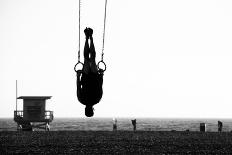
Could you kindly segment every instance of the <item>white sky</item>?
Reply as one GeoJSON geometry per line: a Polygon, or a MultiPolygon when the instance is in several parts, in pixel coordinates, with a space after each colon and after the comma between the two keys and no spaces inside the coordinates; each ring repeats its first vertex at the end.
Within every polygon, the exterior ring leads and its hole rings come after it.
{"type": "MultiPolygon", "coordinates": [[[[95,106],[95,117],[194,117],[203,118],[207,117],[218,118],[232,118],[232,16],[232,0],[108,0],[105,46],[105,60],[107,67],[104,78],[104,93],[101,102],[95,106]]],[[[77,101],[76,92],[76,76],[73,68],[77,60],[78,38],[78,0],[0,0],[0,112],[0,117],[13,117],[13,111],[15,107],[15,81],[18,80],[19,96],[40,95],[53,96],[47,105],[47,110],[53,110],[55,117],[84,117],[84,106],[77,101]]],[[[83,51],[84,35],[83,31],[86,26],[94,28],[94,41],[97,53],[97,62],[100,58],[102,40],[104,9],[104,0],[82,0],[81,19],[81,51],[83,51]]]]}

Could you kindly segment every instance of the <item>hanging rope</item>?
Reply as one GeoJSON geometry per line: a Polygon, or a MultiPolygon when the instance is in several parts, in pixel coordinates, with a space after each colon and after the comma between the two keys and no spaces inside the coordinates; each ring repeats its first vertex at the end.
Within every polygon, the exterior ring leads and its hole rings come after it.
{"type": "Polygon", "coordinates": [[[79,38],[78,45],[79,43],[78,50],[78,61],[74,67],[75,72],[77,72],[78,68],[77,70],[77,65],[80,64],[83,66],[83,64],[80,60],[80,21],[81,23],[80,18],[81,4],[81,0],[79,0],[79,36],[78,40],[79,38]]]}
{"type": "Polygon", "coordinates": [[[103,35],[103,39],[102,50],[102,54],[101,61],[103,61],[104,51],[105,35],[105,31],[106,23],[106,14],[107,4],[107,0],[105,0],[105,7],[104,20],[104,24],[103,35]]]}
{"type": "Polygon", "coordinates": [[[81,4],[81,0],[79,0],[79,41],[78,54],[78,62],[80,62],[80,16],[81,4]]]}
{"type": "Polygon", "coordinates": [[[106,65],[104,61],[103,60],[104,54],[104,50],[105,38],[105,34],[106,20],[106,13],[107,9],[106,11],[107,7],[107,0],[105,0],[105,8],[104,17],[104,21],[103,36],[102,51],[101,57],[101,61],[99,61],[97,67],[98,65],[98,69],[102,69],[100,67],[101,62],[104,66],[104,69],[101,70],[105,71],[106,69],[106,65]]]}

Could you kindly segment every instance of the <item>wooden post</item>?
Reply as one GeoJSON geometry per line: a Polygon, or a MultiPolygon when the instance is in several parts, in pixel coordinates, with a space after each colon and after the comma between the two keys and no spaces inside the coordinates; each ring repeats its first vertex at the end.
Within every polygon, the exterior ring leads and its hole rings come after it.
{"type": "Polygon", "coordinates": [[[17,80],[16,81],[16,114],[17,112],[17,101],[18,93],[17,80]]]}

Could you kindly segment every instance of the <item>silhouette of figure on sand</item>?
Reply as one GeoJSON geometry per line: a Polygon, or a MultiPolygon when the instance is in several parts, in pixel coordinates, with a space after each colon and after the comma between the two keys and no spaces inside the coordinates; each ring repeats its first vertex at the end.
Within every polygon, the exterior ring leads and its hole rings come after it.
{"type": "Polygon", "coordinates": [[[223,124],[221,121],[218,121],[218,132],[222,132],[223,124]]]}
{"type": "Polygon", "coordinates": [[[96,55],[92,34],[93,34],[93,30],[90,28],[86,28],[84,31],[86,38],[84,49],[84,62],[83,69],[77,71],[77,93],[78,99],[82,104],[86,106],[85,109],[85,115],[88,117],[92,117],[94,114],[93,110],[93,106],[99,102],[101,100],[103,92],[102,88],[103,80],[103,70],[98,68],[95,61],[96,55]],[[88,41],[90,38],[90,47],[88,41]]]}
{"type": "Polygon", "coordinates": [[[136,131],[136,119],[132,119],[134,120],[131,120],[133,126],[133,130],[136,131]]]}

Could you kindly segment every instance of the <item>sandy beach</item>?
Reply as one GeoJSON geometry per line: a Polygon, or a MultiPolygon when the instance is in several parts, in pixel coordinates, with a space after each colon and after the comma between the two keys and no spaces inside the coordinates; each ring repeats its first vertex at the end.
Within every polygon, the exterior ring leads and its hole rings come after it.
{"type": "Polygon", "coordinates": [[[8,131],[4,132],[0,132],[0,154],[10,154],[14,153],[31,154],[39,153],[48,154],[109,154],[178,154],[232,154],[232,133],[228,132],[216,133],[218,132],[209,132],[203,133],[199,132],[167,131],[162,132],[156,131],[139,131],[135,132],[129,131],[118,131],[114,132],[108,131],[55,131],[45,132],[41,131],[35,132],[25,132],[8,131]]]}

